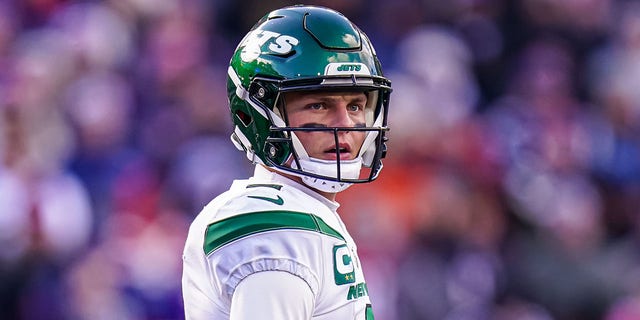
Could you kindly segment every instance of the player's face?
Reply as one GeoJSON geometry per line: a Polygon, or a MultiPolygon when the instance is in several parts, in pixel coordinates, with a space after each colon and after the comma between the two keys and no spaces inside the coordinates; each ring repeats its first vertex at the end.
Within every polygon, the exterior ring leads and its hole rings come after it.
{"type": "MultiPolygon", "coordinates": [[[[362,92],[287,92],[284,97],[289,126],[294,127],[307,127],[311,128],[332,127],[352,128],[365,126],[365,108],[368,97],[362,92]]],[[[356,158],[363,143],[366,135],[366,131],[338,131],[338,146],[336,147],[333,131],[315,132],[304,132],[298,131],[296,134],[305,148],[310,157],[325,160],[335,160],[339,156],[341,160],[350,160],[356,158]],[[339,152],[335,153],[337,147],[339,152]]]]}

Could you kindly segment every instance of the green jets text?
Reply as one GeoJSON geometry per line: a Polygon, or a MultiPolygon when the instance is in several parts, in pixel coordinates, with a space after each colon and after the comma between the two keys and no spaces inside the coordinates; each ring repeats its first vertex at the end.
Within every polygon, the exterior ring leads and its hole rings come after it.
{"type": "Polygon", "coordinates": [[[363,282],[350,286],[348,291],[347,300],[350,300],[358,298],[365,296],[368,296],[368,290],[367,286],[365,282],[363,282]]]}

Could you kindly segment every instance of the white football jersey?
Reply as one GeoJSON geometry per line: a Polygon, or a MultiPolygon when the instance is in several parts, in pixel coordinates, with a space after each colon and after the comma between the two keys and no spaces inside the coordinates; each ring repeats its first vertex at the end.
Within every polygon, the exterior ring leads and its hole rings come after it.
{"type": "Polygon", "coordinates": [[[254,273],[264,271],[284,271],[300,277],[307,283],[314,296],[314,305],[311,319],[324,320],[347,319],[367,320],[373,317],[367,286],[357,254],[357,248],[336,211],[339,205],[329,200],[306,187],[258,165],[252,178],[245,180],[236,180],[230,189],[210,202],[195,219],[190,228],[183,255],[183,295],[187,319],[228,319],[234,290],[244,278],[254,273]]]}

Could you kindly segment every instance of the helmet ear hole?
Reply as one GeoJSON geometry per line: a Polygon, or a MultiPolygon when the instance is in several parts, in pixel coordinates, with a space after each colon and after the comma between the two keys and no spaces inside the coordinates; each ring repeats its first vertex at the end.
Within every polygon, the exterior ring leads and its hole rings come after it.
{"type": "Polygon", "coordinates": [[[272,94],[268,87],[257,81],[253,81],[249,87],[249,94],[253,97],[260,101],[264,102],[270,98],[272,94]]]}
{"type": "Polygon", "coordinates": [[[272,143],[267,143],[265,146],[265,152],[271,159],[275,159],[281,157],[282,157],[282,150],[272,143]]]}
{"type": "Polygon", "coordinates": [[[247,114],[240,110],[235,111],[235,115],[242,123],[245,127],[248,127],[252,121],[253,120],[251,116],[247,114]]]}

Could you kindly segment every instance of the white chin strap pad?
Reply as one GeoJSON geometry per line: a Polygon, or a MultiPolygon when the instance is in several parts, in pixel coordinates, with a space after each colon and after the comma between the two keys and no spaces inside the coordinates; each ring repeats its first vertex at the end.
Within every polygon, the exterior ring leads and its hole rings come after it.
{"type": "MultiPolygon", "coordinates": [[[[305,172],[311,173],[334,178],[338,178],[338,166],[337,161],[316,159],[317,158],[309,158],[307,159],[300,159],[300,164],[305,172]]],[[[351,183],[332,181],[303,175],[299,175],[304,183],[310,187],[320,191],[332,193],[343,191],[352,185],[351,183]]],[[[362,165],[362,158],[357,158],[352,160],[340,160],[340,174],[342,179],[358,179],[362,165]]],[[[295,162],[291,166],[296,167],[295,162]]]]}

